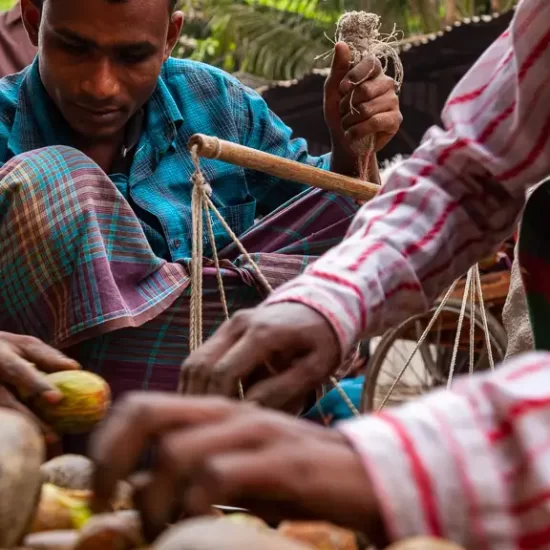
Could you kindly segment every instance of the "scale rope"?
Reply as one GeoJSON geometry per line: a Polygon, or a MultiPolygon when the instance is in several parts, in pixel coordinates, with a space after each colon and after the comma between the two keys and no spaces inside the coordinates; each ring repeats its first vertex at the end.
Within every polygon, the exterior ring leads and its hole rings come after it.
{"type": "MultiPolygon", "coordinates": [[[[190,336],[190,352],[195,351],[203,342],[203,276],[202,272],[204,252],[203,231],[203,213],[206,220],[208,237],[211,245],[219,292],[225,318],[229,320],[229,311],[212,226],[211,212],[215,215],[233,242],[256,273],[267,294],[272,292],[273,288],[211,200],[212,190],[200,168],[200,152],[207,152],[207,157],[232,162],[252,169],[264,171],[282,179],[289,179],[367,200],[377,193],[379,186],[363,182],[359,186],[357,180],[329,173],[285,159],[281,159],[232,143],[224,142],[224,157],[220,140],[197,135],[190,140],[190,151],[195,170],[192,179],[192,240],[190,336]]],[[[354,67],[368,54],[380,59],[384,74],[388,68],[388,61],[392,61],[396,88],[398,91],[403,81],[403,68],[398,55],[395,29],[388,36],[380,33],[380,18],[376,15],[363,12],[349,12],[342,16],[337,24],[336,40],[346,42],[350,48],[351,62],[354,67]]],[[[473,305],[472,312],[475,317],[475,292],[478,296],[491,369],[494,368],[490,337],[483,301],[479,269],[476,265],[468,274],[453,352],[447,387],[452,385],[461,332],[468,298],[473,305]]],[[[385,405],[395,387],[412,361],[414,355],[426,340],[431,329],[457,285],[456,281],[447,293],[392,386],[381,407],[385,405]]],[[[373,136],[353,144],[358,157],[366,159],[361,171],[361,179],[366,179],[368,160],[373,149],[373,136]]],[[[334,376],[330,380],[355,418],[361,415],[334,376]]],[[[474,367],[474,343],[470,341],[470,373],[474,367]]],[[[370,76],[370,75],[353,84],[353,91],[370,76]]],[[[243,384],[239,381],[239,395],[244,400],[243,384]]],[[[469,339],[473,340],[475,329],[472,323],[469,339]]],[[[354,106],[350,100],[350,108],[354,113],[354,106]]],[[[321,407],[317,404],[319,411],[324,419],[321,407]]],[[[274,374],[269,364],[265,366],[274,374]]]]}
{"type": "MultiPolygon", "coordinates": [[[[466,305],[470,302],[469,376],[473,374],[474,368],[474,351],[476,304],[476,296],[479,303],[485,341],[490,369],[494,371],[495,365],[492,351],[490,330],[489,330],[483,294],[479,265],[475,264],[468,272],[466,280],[453,348],[447,383],[447,390],[451,389],[454,376],[461,333],[466,311],[466,305]]],[[[377,410],[383,410],[394,390],[401,380],[406,370],[410,365],[417,352],[425,342],[431,330],[450,299],[459,281],[458,278],[451,286],[440,302],[406,362],[398,374],[377,410]]]]}
{"type": "MultiPolygon", "coordinates": [[[[256,273],[259,281],[268,294],[273,292],[273,288],[247,250],[228,224],[210,198],[212,190],[201,169],[199,156],[196,144],[189,149],[195,170],[192,179],[192,237],[190,332],[190,352],[194,351],[200,347],[203,341],[203,261],[204,251],[203,230],[203,213],[206,220],[207,231],[216,271],[217,284],[224,315],[227,321],[230,317],[219,258],[217,252],[212,224],[211,212],[215,215],[231,239],[256,273]]],[[[491,342],[483,295],[479,266],[475,265],[468,271],[457,328],[446,389],[450,389],[453,381],[460,340],[467,304],[470,303],[470,324],[469,375],[473,374],[474,366],[474,347],[476,304],[477,296],[482,322],[490,369],[494,371],[494,360],[491,347],[491,342]]],[[[395,379],[378,409],[381,410],[387,403],[393,391],[402,378],[417,352],[425,342],[431,330],[457,286],[458,279],[451,286],[441,301],[409,357],[395,379]]],[[[329,380],[354,416],[359,417],[360,413],[334,376],[329,380]]],[[[244,389],[239,380],[239,398],[244,400],[244,389]]],[[[273,369],[266,365],[273,375],[273,369]]],[[[319,411],[324,419],[322,411],[318,405],[319,411]]]]}
{"type": "MultiPolygon", "coordinates": [[[[203,325],[202,308],[203,282],[202,265],[204,248],[203,243],[203,212],[207,222],[207,229],[215,266],[218,288],[223,309],[226,320],[230,318],[219,259],[217,252],[210,214],[212,212],[218,219],[232,240],[257,274],[259,280],[268,294],[273,292],[273,288],[263,274],[260,268],[247,251],[237,236],[232,230],[211,200],[212,189],[206,180],[200,166],[200,160],[196,146],[192,146],[190,151],[195,170],[192,179],[193,186],[192,197],[192,235],[191,288],[190,341],[190,352],[196,351],[203,341],[203,325]]],[[[335,377],[330,377],[330,380],[354,416],[359,417],[360,413],[340,385],[335,377]]],[[[240,398],[244,400],[244,392],[241,381],[239,383],[239,390],[240,398]]]]}

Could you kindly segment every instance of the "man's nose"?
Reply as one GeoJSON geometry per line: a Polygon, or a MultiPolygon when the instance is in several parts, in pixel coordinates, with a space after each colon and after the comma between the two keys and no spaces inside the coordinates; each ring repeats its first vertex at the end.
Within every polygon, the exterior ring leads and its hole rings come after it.
{"type": "Polygon", "coordinates": [[[82,91],[97,100],[107,100],[118,95],[120,91],[120,86],[116,69],[110,60],[105,58],[99,60],[92,66],[87,69],[89,71],[82,83],[82,91]]]}

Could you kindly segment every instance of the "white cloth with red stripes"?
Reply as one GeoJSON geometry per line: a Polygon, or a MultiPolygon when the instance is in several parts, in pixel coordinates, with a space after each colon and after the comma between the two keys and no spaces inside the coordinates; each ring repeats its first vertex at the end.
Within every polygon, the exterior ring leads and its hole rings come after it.
{"type": "MultiPolygon", "coordinates": [[[[360,337],[374,335],[416,313],[425,311],[431,302],[473,263],[490,254],[511,234],[525,202],[526,189],[550,175],[550,0],[521,0],[509,29],[490,47],[454,90],[443,112],[444,129],[432,128],[414,155],[393,169],[378,197],[361,208],[345,240],[322,257],[303,274],[274,293],[266,303],[291,301],[306,304],[326,317],[338,336],[343,356],[360,337]]],[[[470,382],[461,382],[460,391],[437,394],[385,416],[367,418],[343,426],[361,452],[384,507],[386,520],[393,537],[429,532],[447,536],[472,548],[529,548],[550,547],[550,356],[528,356],[495,374],[470,382]]]]}
{"type": "Polygon", "coordinates": [[[532,354],[518,357],[491,373],[458,379],[451,391],[434,392],[417,402],[339,425],[361,456],[377,496],[389,537],[394,540],[413,535],[424,534],[450,539],[471,550],[492,549],[498,550],[550,548],[550,354],[532,354]]]}

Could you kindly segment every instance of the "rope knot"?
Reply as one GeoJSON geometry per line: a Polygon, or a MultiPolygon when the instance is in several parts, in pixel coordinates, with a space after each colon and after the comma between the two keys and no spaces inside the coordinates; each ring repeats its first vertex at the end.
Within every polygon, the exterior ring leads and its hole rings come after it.
{"type": "Polygon", "coordinates": [[[212,196],[212,188],[210,184],[205,179],[203,174],[201,170],[195,171],[191,178],[192,183],[194,187],[198,187],[208,196],[212,196]]]}
{"type": "Polygon", "coordinates": [[[200,162],[198,152],[198,148],[195,144],[191,149],[191,154],[192,160],[195,170],[191,178],[194,187],[200,188],[209,198],[212,194],[212,189],[210,185],[206,180],[200,166],[200,162]]]}

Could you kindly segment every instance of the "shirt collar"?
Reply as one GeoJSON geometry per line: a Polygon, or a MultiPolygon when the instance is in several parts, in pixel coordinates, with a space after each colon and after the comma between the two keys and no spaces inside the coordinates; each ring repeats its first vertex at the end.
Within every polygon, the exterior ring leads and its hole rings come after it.
{"type": "MultiPolygon", "coordinates": [[[[61,145],[72,146],[70,129],[43,86],[39,73],[37,57],[27,71],[21,86],[12,131],[7,145],[15,156],[28,151],[48,146],[61,145]]],[[[144,139],[148,140],[156,154],[160,157],[174,145],[178,130],[183,121],[181,112],[161,76],[153,93],[143,110],[128,127],[128,140],[125,146],[129,151],[140,141],[144,139]],[[145,115],[145,125],[141,122],[145,115]]]]}
{"type": "Polygon", "coordinates": [[[158,80],[156,88],[146,105],[146,120],[144,130],[155,151],[161,156],[174,147],[178,131],[183,122],[183,117],[181,112],[163,78],[164,70],[158,80]]]}

